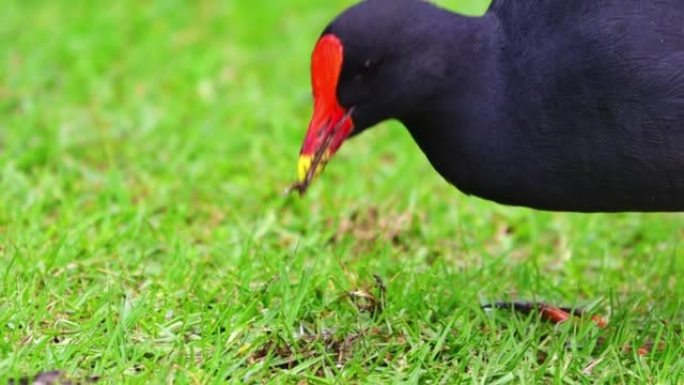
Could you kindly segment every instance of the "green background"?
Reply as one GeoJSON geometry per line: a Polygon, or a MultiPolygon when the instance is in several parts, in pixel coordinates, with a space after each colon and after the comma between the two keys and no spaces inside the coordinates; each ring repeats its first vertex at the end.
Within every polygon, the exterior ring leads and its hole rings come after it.
{"type": "MultiPolygon", "coordinates": [[[[683,217],[679,214],[578,215],[505,207],[459,193],[437,175],[402,126],[384,124],[347,143],[304,198],[282,194],[295,177],[298,152],[311,111],[308,59],[315,40],[328,21],[353,1],[150,1],[6,0],[0,18],[0,382],[57,368],[80,380],[97,374],[103,383],[460,383],[676,383],[684,371],[681,324],[684,286],[683,217]],[[601,331],[585,318],[555,326],[533,316],[481,311],[480,303],[509,299],[535,300],[582,308],[610,319],[609,327],[601,331]],[[383,310],[371,314],[362,310],[374,301],[384,303],[383,310]],[[657,347],[642,357],[634,349],[650,343],[657,347]],[[387,286],[382,297],[374,274],[387,286]]],[[[443,0],[443,4],[477,14],[484,4],[443,0]]]]}

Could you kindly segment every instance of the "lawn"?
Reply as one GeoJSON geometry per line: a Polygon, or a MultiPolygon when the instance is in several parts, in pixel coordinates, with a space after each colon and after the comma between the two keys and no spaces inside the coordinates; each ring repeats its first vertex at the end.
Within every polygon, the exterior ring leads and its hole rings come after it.
{"type": "MultiPolygon", "coordinates": [[[[284,384],[393,383],[421,384],[596,383],[682,383],[684,379],[684,278],[684,217],[680,214],[579,215],[506,207],[464,195],[440,179],[400,124],[384,124],[347,143],[304,198],[282,193],[295,177],[299,147],[312,112],[307,63],[315,40],[328,21],[352,1],[177,1],[7,0],[0,19],[0,383],[58,369],[74,380],[116,384],[280,383],[284,384]],[[598,328],[585,316],[555,326],[534,314],[481,310],[481,304],[504,300],[541,301],[560,306],[577,307],[608,319],[608,327],[598,328]]],[[[478,3],[473,0],[465,10],[476,14],[478,3]]]]}

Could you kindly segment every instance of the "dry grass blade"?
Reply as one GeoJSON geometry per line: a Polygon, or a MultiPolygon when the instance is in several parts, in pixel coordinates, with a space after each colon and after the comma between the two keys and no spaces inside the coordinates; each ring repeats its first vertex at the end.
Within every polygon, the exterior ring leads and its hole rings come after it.
{"type": "Polygon", "coordinates": [[[369,289],[364,288],[352,290],[346,293],[359,311],[374,314],[378,314],[382,312],[386,299],[386,287],[381,277],[374,273],[374,285],[378,295],[372,293],[369,289]]]}

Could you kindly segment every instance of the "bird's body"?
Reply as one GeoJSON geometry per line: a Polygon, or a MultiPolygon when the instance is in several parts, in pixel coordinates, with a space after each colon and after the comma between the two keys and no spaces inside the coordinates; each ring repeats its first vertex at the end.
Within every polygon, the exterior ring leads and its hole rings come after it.
{"type": "Polygon", "coordinates": [[[352,115],[358,132],[388,118],[402,121],[435,168],[447,180],[464,192],[502,203],[551,210],[588,212],[645,211],[684,211],[684,1],[669,0],[495,0],[487,14],[479,18],[463,17],[419,0],[366,0],[342,14],[323,33],[338,36],[346,52],[336,94],[342,107],[355,109],[352,115]],[[374,73],[358,75],[359,63],[380,62],[374,73]]]}
{"type": "MultiPolygon", "coordinates": [[[[456,91],[444,93],[446,99],[403,121],[438,171],[449,181],[466,192],[503,203],[553,210],[588,211],[623,211],[684,210],[684,4],[674,0],[662,1],[625,0],[617,1],[572,0],[514,1],[498,0],[484,18],[466,20],[458,15],[444,15],[455,25],[473,35],[470,60],[476,60],[470,71],[450,85],[456,91]]],[[[453,62],[464,61],[461,46],[454,50],[453,62]]]]}

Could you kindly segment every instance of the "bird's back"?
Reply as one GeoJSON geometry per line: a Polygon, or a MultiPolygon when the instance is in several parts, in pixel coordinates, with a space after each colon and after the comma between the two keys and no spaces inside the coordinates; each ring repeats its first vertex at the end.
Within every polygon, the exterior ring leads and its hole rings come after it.
{"type": "Polygon", "coordinates": [[[591,211],[684,211],[684,1],[674,0],[495,0],[488,17],[496,19],[505,106],[500,118],[508,133],[497,138],[508,142],[508,149],[503,151],[496,168],[503,176],[494,185],[482,185],[482,194],[504,202],[554,210],[591,211]],[[515,194],[505,189],[516,189],[515,194]]]}

